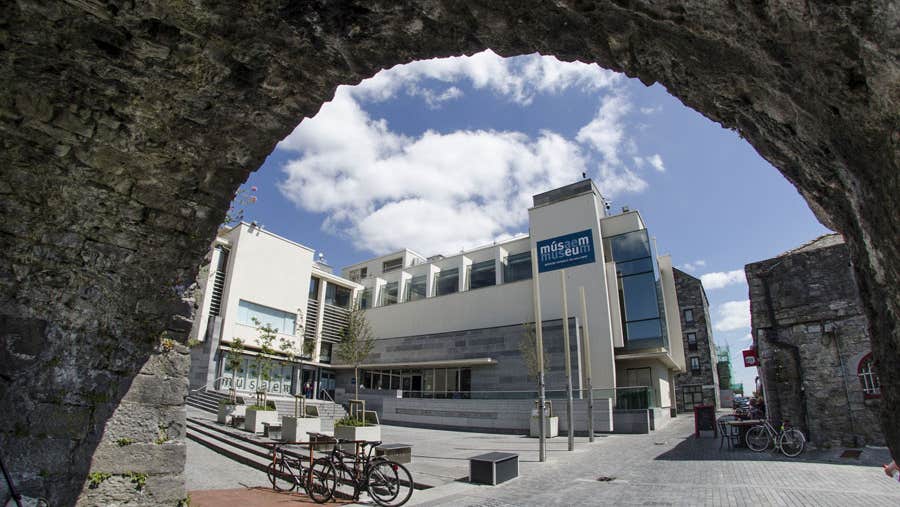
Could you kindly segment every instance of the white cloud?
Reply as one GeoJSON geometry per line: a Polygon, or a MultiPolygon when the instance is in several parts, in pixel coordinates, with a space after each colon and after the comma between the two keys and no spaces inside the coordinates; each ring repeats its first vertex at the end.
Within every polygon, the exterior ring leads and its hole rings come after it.
{"type": "Polygon", "coordinates": [[[513,58],[503,58],[489,50],[472,55],[417,61],[382,71],[355,87],[354,95],[361,100],[384,101],[403,91],[414,96],[422,83],[430,80],[448,83],[466,79],[475,89],[488,89],[499,95],[521,104],[530,104],[537,93],[558,93],[570,88],[593,91],[611,87],[621,80],[622,76],[593,64],[562,62],[552,56],[531,55],[513,58]]]}
{"type": "Polygon", "coordinates": [[[717,313],[714,319],[714,329],[717,331],[731,331],[748,328],[750,327],[750,300],[744,300],[742,301],[731,301],[721,304],[717,309],[717,313]]]}
{"type": "Polygon", "coordinates": [[[726,272],[714,272],[701,275],[700,279],[705,289],[712,290],[723,288],[727,286],[735,284],[746,283],[746,278],[743,270],[740,269],[726,272]]]}
{"type": "Polygon", "coordinates": [[[663,110],[661,105],[653,107],[641,107],[639,111],[643,114],[648,115],[654,114],[659,112],[663,110]]]}
{"type": "Polygon", "coordinates": [[[625,133],[621,123],[624,117],[632,107],[625,97],[621,95],[610,95],[603,98],[601,105],[594,119],[579,130],[575,140],[589,145],[601,153],[608,164],[619,164],[619,152],[625,140],[625,133]]]}
{"type": "Polygon", "coordinates": [[[381,253],[407,247],[428,253],[451,253],[527,229],[527,212],[532,195],[576,180],[587,167],[583,149],[575,143],[549,131],[542,132],[535,138],[516,132],[484,131],[458,131],[446,134],[429,131],[415,139],[391,132],[386,122],[370,119],[344,88],[340,88],[332,102],[325,105],[318,116],[304,121],[280,146],[282,150],[299,151],[303,155],[283,167],[286,177],[279,187],[284,195],[307,210],[326,214],[324,230],[348,236],[359,248],[381,253]]]}
{"type": "Polygon", "coordinates": [[[616,86],[620,77],[593,65],[563,63],[551,57],[532,56],[506,60],[488,51],[471,56],[419,62],[386,70],[355,87],[339,86],[332,101],[325,104],[315,117],[304,120],[277,148],[297,155],[282,167],[286,177],[280,184],[281,193],[306,211],[324,214],[323,230],[349,238],[358,248],[378,254],[409,247],[425,254],[451,253],[512,236],[527,229],[527,214],[532,195],[576,181],[584,171],[596,176],[601,191],[608,196],[645,190],[648,183],[623,164],[621,153],[639,155],[625,118],[632,105],[616,86]],[[572,140],[547,130],[531,136],[520,132],[489,130],[428,131],[416,137],[392,131],[386,120],[373,118],[361,107],[362,100],[383,101],[401,93],[422,98],[432,108],[464,95],[454,83],[467,79],[474,88],[487,88],[518,103],[528,104],[537,93],[556,93],[572,87],[594,90],[611,88],[602,99],[596,115],[572,140]],[[434,92],[432,79],[449,84],[434,92]]]}
{"type": "Polygon", "coordinates": [[[655,169],[660,172],[664,172],[665,168],[661,157],[659,154],[655,154],[647,158],[648,163],[655,169]]]}
{"type": "Polygon", "coordinates": [[[750,342],[752,341],[752,334],[748,333],[743,337],[739,339],[739,343],[750,342]]]}
{"type": "Polygon", "coordinates": [[[685,271],[691,273],[702,267],[705,267],[707,261],[703,260],[695,260],[695,261],[682,264],[680,268],[685,271]]]}

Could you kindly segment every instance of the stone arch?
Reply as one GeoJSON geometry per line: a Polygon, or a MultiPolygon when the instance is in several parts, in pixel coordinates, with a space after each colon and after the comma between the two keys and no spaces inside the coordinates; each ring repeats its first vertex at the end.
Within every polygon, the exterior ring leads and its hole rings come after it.
{"type": "MultiPolygon", "coordinates": [[[[134,497],[126,472],[149,473],[145,503],[170,503],[182,493],[183,444],[154,445],[158,426],[183,427],[183,399],[186,389],[187,350],[180,342],[190,325],[190,306],[182,298],[235,190],[303,116],[313,115],[339,84],[353,84],[383,68],[418,59],[471,53],[490,48],[504,57],[535,52],[599,64],[649,83],[660,82],[683,103],[728,128],[735,129],[795,185],[822,222],[846,235],[879,364],[884,370],[900,370],[900,304],[898,182],[900,151],[898,11],[890,0],[841,3],[819,0],[797,3],[654,2],[610,0],[521,1],[334,2],[282,0],[259,6],[238,1],[177,3],[14,3],[0,26],[1,124],[0,233],[4,239],[0,267],[0,405],[9,422],[0,429],[0,449],[24,491],[48,496],[54,504],[89,503],[134,497]],[[115,474],[96,490],[83,489],[89,468],[115,474]],[[122,448],[110,444],[119,434],[138,442],[122,448]]],[[[900,384],[884,377],[884,421],[895,421],[900,411],[900,384]]],[[[900,450],[900,427],[887,423],[884,434],[896,457],[900,450]]]]}

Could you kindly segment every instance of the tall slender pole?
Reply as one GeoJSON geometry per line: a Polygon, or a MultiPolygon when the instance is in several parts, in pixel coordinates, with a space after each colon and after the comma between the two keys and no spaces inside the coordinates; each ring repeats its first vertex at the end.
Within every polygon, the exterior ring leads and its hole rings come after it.
{"type": "Polygon", "coordinates": [[[562,302],[563,324],[564,350],[566,382],[567,415],[568,437],[568,451],[574,451],[574,434],[575,426],[573,418],[573,393],[572,389],[571,356],[569,329],[569,318],[567,304],[566,278],[565,269],[560,270],[562,302]]]}
{"type": "Polygon", "coordinates": [[[593,443],[595,439],[594,432],[593,396],[592,387],[591,364],[590,347],[590,340],[586,300],[585,289],[582,285],[580,291],[582,313],[584,345],[583,349],[586,379],[588,394],[588,427],[589,441],[593,443]]]}
{"type": "Polygon", "coordinates": [[[539,461],[543,462],[546,461],[545,408],[546,403],[545,396],[544,360],[543,349],[542,326],[540,297],[539,274],[537,260],[537,252],[535,248],[531,248],[533,288],[533,299],[535,322],[536,352],[537,353],[538,375],[539,415],[539,461]]]}

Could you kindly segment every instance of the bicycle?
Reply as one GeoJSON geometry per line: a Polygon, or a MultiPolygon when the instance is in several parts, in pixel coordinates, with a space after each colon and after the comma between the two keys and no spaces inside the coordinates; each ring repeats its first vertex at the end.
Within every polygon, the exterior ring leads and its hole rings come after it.
{"type": "Polygon", "coordinates": [[[277,444],[273,446],[272,461],[265,472],[275,491],[291,491],[301,486],[316,503],[325,503],[332,498],[336,485],[333,481],[329,484],[329,480],[334,481],[336,475],[331,461],[326,458],[320,458],[313,461],[309,467],[303,466],[303,459],[286,455],[284,451],[279,452],[277,444]]]}
{"type": "Polygon", "coordinates": [[[404,505],[411,497],[414,484],[410,473],[403,465],[379,456],[371,456],[381,441],[350,441],[338,439],[329,457],[336,474],[340,472],[340,480],[335,474],[334,481],[336,487],[338,482],[353,485],[353,500],[358,502],[360,493],[365,490],[377,504],[383,507],[398,507],[404,505]],[[355,452],[348,452],[343,449],[341,444],[346,445],[352,444],[356,446],[355,452]]]}
{"type": "Polygon", "coordinates": [[[759,452],[766,450],[772,444],[786,456],[791,457],[795,457],[802,453],[804,449],[806,441],[805,437],[801,431],[791,428],[788,421],[784,421],[777,431],[767,419],[762,424],[754,426],[748,431],[745,437],[748,448],[754,451],[759,452]]]}

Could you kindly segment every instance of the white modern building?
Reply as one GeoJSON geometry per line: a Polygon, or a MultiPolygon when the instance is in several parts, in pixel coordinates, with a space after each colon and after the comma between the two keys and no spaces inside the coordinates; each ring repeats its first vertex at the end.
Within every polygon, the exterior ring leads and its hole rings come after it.
{"type": "Polygon", "coordinates": [[[315,392],[334,391],[334,372],[329,367],[333,359],[333,350],[346,321],[346,315],[362,286],[331,274],[331,268],[314,258],[314,250],[276,235],[253,224],[241,223],[221,232],[212,250],[201,303],[191,337],[202,343],[192,349],[191,386],[197,388],[206,385],[223,390],[230,389],[233,377],[236,390],[252,393],[263,387],[272,395],[298,393],[307,381],[315,386],[315,392]],[[313,341],[312,353],[304,356],[302,371],[299,362],[278,361],[269,381],[262,380],[256,369],[255,357],[259,354],[258,330],[253,319],[278,331],[273,347],[279,351],[288,345],[300,352],[305,341],[313,341]],[[244,359],[234,376],[224,356],[236,337],[244,343],[244,359]]]}
{"type": "MultiPolygon", "coordinates": [[[[315,339],[316,348],[304,373],[285,366],[281,383],[268,386],[271,392],[288,392],[307,380],[318,383],[316,390],[333,390],[339,401],[359,384],[361,395],[387,421],[503,430],[513,427],[496,409],[484,411],[488,400],[533,400],[536,381],[529,377],[520,348],[527,324],[534,324],[533,269],[540,268],[540,294],[545,348],[548,356],[547,387],[551,398],[561,398],[564,386],[562,322],[570,327],[574,387],[583,398],[586,385],[584,327],[588,324],[594,396],[608,400],[609,411],[616,411],[615,425],[629,426],[628,414],[636,410],[650,428],[668,416],[674,404],[674,374],[685,370],[681,326],[671,259],[656,253],[655,243],[637,210],[608,215],[601,193],[590,179],[533,196],[528,235],[452,255],[427,257],[407,249],[349,266],[337,277],[314,261],[312,250],[243,223],[222,236],[213,254],[209,283],[195,335],[208,343],[199,348],[195,382],[207,382],[229,374],[215,350],[225,350],[234,336],[252,340],[255,329],[247,324],[250,315],[277,324],[287,340],[315,339]],[[331,359],[343,317],[352,303],[362,306],[377,339],[375,349],[363,365],[359,380],[354,378],[352,369],[331,359]],[[561,275],[566,276],[568,315],[562,313],[561,275]],[[586,291],[587,323],[582,316],[580,287],[586,291]]],[[[237,389],[255,389],[250,351],[237,389]]],[[[600,426],[613,431],[612,413],[607,426],[600,426]]]]}

